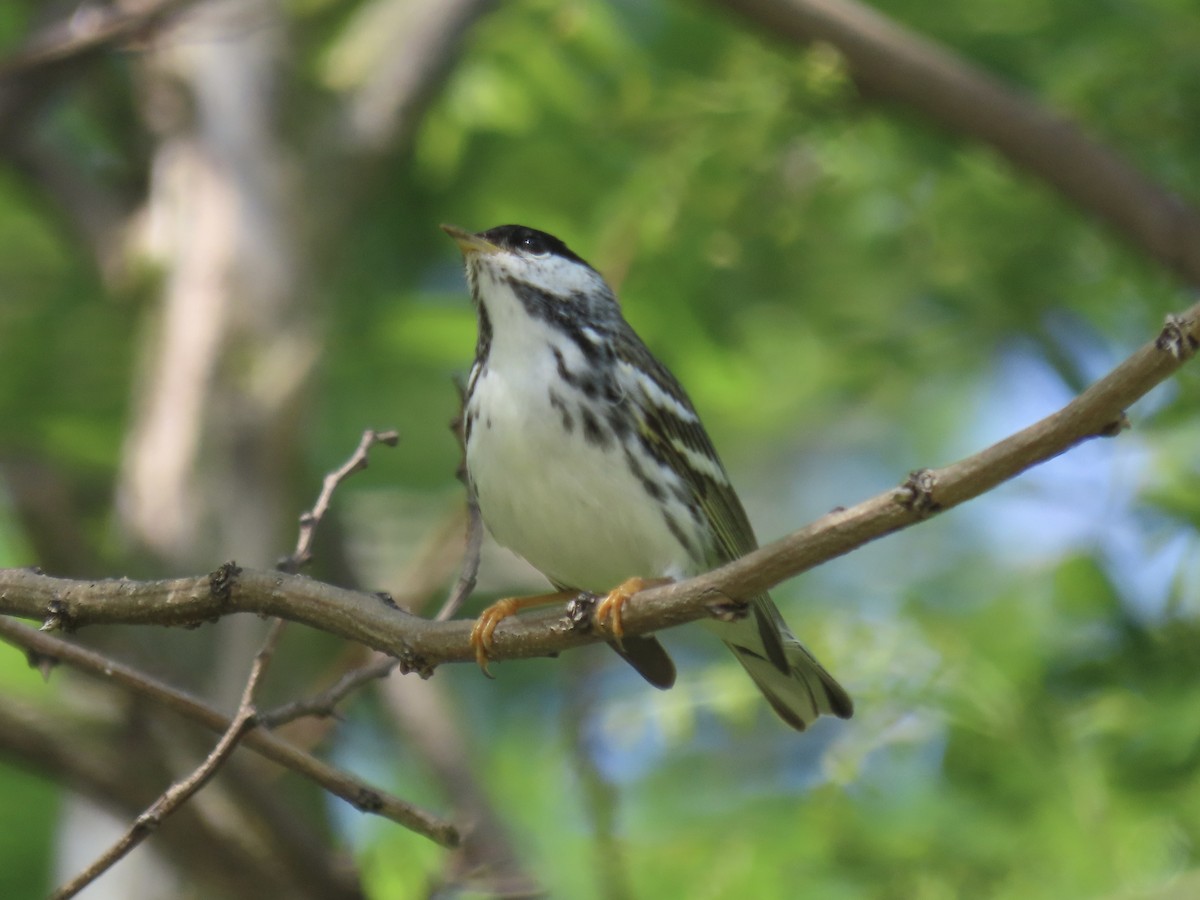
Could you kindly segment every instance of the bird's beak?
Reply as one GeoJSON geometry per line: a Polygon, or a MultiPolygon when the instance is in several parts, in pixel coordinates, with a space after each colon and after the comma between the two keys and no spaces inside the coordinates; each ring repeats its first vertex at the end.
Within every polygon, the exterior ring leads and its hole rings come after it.
{"type": "Polygon", "coordinates": [[[452,225],[444,224],[439,226],[457,243],[463,255],[468,257],[474,254],[492,254],[501,252],[501,248],[497,245],[478,235],[474,234],[452,225]]]}

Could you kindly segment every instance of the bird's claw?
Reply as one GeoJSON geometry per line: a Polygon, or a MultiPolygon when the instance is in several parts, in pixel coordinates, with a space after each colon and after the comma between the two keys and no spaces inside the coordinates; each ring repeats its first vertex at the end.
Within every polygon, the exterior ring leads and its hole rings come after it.
{"type": "Polygon", "coordinates": [[[622,640],[624,632],[622,611],[624,605],[632,595],[622,590],[623,585],[610,592],[597,603],[594,612],[596,624],[600,629],[609,631],[618,647],[623,648],[622,640]]]}
{"type": "Polygon", "coordinates": [[[493,635],[498,624],[504,619],[514,614],[519,607],[514,598],[506,598],[486,608],[475,622],[470,635],[470,644],[474,650],[476,662],[487,678],[494,678],[489,669],[490,654],[493,644],[493,635]]]}
{"type": "Polygon", "coordinates": [[[612,590],[597,603],[593,614],[597,627],[608,631],[617,647],[624,649],[622,639],[624,634],[623,619],[623,607],[635,595],[645,589],[667,583],[672,580],[667,578],[657,578],[651,579],[635,577],[627,580],[612,590]]]}
{"type": "Polygon", "coordinates": [[[573,595],[570,591],[561,591],[556,593],[524,597],[512,597],[501,599],[484,610],[475,622],[470,635],[469,642],[474,651],[476,662],[487,677],[493,678],[489,668],[494,632],[500,622],[525,608],[553,603],[573,595]]]}

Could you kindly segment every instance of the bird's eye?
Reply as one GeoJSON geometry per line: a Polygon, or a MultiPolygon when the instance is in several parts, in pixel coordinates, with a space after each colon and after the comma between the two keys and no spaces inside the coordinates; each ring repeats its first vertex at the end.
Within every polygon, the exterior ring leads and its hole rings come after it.
{"type": "Polygon", "coordinates": [[[550,251],[549,245],[544,236],[536,232],[531,232],[524,235],[519,239],[518,244],[521,250],[531,255],[540,256],[547,255],[550,251]]]}

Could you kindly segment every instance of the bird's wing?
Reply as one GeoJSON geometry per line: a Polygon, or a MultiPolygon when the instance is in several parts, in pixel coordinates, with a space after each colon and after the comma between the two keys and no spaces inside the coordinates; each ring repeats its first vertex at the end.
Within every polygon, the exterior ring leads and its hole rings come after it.
{"type": "MultiPolygon", "coordinates": [[[[753,529],[723,465],[686,392],[673,375],[642,346],[636,353],[630,348],[619,354],[625,362],[628,382],[634,386],[624,399],[631,403],[637,420],[638,437],[647,453],[654,459],[682,476],[692,502],[698,505],[711,527],[710,545],[705,548],[707,565],[714,567],[737,558],[758,547],[753,529]]],[[[641,343],[631,332],[625,340],[641,343]]]]}

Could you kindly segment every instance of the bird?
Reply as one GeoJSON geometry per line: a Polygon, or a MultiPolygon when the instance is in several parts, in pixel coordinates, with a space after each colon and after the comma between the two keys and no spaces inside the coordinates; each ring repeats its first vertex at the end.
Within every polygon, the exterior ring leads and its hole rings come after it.
{"type": "MultiPolygon", "coordinates": [[[[654,635],[623,636],[620,611],[640,589],[706,572],[753,550],[758,545],[745,510],[686,391],[625,320],[618,298],[599,272],[552,234],[512,223],[473,233],[452,225],[440,226],[460,247],[477,322],[475,358],[467,380],[462,422],[468,488],[491,535],[542,573],[556,589],[555,593],[499,600],[477,618],[470,638],[477,660],[486,673],[496,625],[523,609],[587,593],[602,597],[592,613],[613,646],[650,684],[666,690],[676,682],[675,664],[654,635]]],[[[748,599],[743,616],[729,621],[712,619],[705,622],[728,647],[780,718],[801,732],[822,714],[848,719],[854,713],[851,697],[789,630],[771,597],[765,592],[748,599]]]]}

